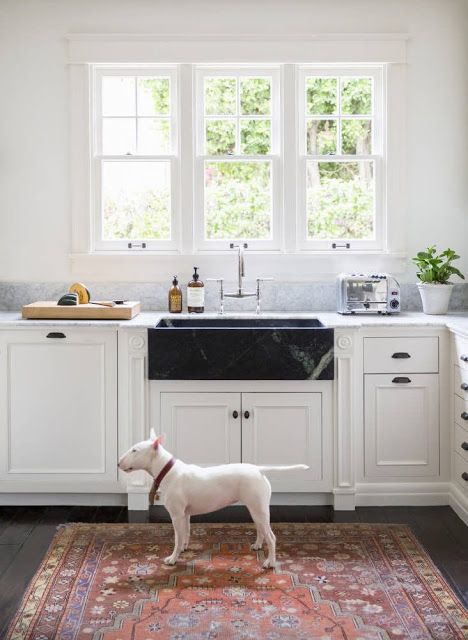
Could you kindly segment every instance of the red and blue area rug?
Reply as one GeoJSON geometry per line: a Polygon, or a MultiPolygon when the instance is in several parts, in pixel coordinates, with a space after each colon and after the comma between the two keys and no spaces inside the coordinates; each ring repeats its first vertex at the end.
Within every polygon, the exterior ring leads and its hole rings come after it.
{"type": "Polygon", "coordinates": [[[27,592],[7,635],[7,640],[257,640],[310,639],[333,640],[427,640],[454,640],[468,638],[468,613],[408,528],[402,525],[372,524],[274,524],[273,528],[277,536],[278,565],[275,571],[261,569],[263,553],[249,550],[255,536],[254,526],[246,524],[209,524],[192,526],[191,545],[174,567],[163,565],[163,558],[172,551],[172,526],[161,524],[72,524],[60,528],[27,592]]]}

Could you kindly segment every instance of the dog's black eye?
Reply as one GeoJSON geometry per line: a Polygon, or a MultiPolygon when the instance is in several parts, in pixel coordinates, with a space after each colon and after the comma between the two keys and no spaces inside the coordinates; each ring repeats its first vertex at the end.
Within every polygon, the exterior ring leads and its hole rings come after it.
{"type": "Polygon", "coordinates": [[[132,453],[135,453],[136,451],[136,449],[132,449],[132,453]]]}

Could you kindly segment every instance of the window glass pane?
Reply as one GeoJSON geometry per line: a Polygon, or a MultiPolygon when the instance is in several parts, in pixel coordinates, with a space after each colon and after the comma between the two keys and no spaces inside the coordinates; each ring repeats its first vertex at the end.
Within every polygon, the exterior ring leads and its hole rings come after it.
{"type": "Polygon", "coordinates": [[[310,115],[316,115],[337,114],[337,78],[329,77],[306,77],[306,113],[310,115]]]}
{"type": "Polygon", "coordinates": [[[372,111],[372,78],[342,78],[341,83],[341,111],[343,114],[362,115],[371,115],[372,111]]]}
{"type": "Polygon", "coordinates": [[[135,95],[135,78],[126,76],[104,76],[102,79],[102,114],[105,116],[134,116],[136,112],[135,95]]]}
{"type": "Polygon", "coordinates": [[[205,153],[209,155],[215,155],[226,154],[231,155],[235,153],[236,139],[236,124],[235,120],[215,120],[210,119],[205,121],[205,153]]]}
{"type": "Polygon", "coordinates": [[[374,161],[332,162],[321,162],[310,160],[307,164],[306,186],[307,190],[307,215],[308,237],[315,240],[326,239],[372,239],[374,235],[374,212],[375,208],[374,181],[374,161]]]}
{"type": "Polygon", "coordinates": [[[322,155],[335,154],[337,150],[337,124],[336,120],[310,120],[307,121],[307,154],[322,155]]]}
{"type": "Polygon", "coordinates": [[[241,145],[241,153],[251,155],[262,155],[270,153],[271,147],[271,121],[266,119],[257,119],[255,120],[241,119],[240,125],[241,145]]]}
{"type": "Polygon", "coordinates": [[[344,119],[341,121],[342,137],[342,152],[345,154],[350,154],[363,155],[372,153],[372,141],[371,120],[356,119],[344,119]]]}
{"type": "Polygon", "coordinates": [[[231,240],[240,239],[269,239],[271,235],[271,219],[272,205],[271,182],[271,163],[267,161],[230,161],[220,162],[206,161],[205,166],[205,230],[206,238],[210,240],[219,239],[231,240]]]}
{"type": "Polygon", "coordinates": [[[135,154],[136,124],[135,118],[103,118],[102,139],[102,153],[109,155],[116,155],[135,154]]]}
{"type": "Polygon", "coordinates": [[[170,240],[171,205],[170,196],[170,163],[166,161],[151,162],[134,160],[135,161],[103,161],[102,166],[102,206],[103,240],[114,240],[125,239],[170,240]]]}
{"type": "Polygon", "coordinates": [[[170,120],[161,118],[138,118],[138,153],[145,155],[170,154],[170,120]]]}
{"type": "Polygon", "coordinates": [[[155,115],[170,115],[170,82],[169,78],[162,78],[139,77],[137,80],[137,97],[138,115],[150,116],[155,115]]]}
{"type": "Polygon", "coordinates": [[[205,115],[235,115],[237,110],[237,86],[235,78],[217,77],[205,78],[204,87],[205,115]]]}
{"type": "Polygon", "coordinates": [[[240,80],[240,106],[242,115],[269,115],[271,112],[271,79],[262,77],[248,77],[240,80]]]}

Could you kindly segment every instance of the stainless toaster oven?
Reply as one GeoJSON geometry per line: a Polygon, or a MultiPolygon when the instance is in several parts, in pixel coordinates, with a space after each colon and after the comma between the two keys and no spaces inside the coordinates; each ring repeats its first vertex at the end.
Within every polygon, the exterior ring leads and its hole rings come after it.
{"type": "Polygon", "coordinates": [[[342,314],[388,314],[399,313],[401,304],[399,283],[393,276],[384,273],[371,275],[363,274],[340,274],[337,278],[337,311],[342,314]]]}

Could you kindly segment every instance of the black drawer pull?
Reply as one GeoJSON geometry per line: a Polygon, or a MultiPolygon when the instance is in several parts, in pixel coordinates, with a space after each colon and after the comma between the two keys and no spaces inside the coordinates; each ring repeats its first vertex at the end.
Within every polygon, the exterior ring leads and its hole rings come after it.
{"type": "Polygon", "coordinates": [[[463,420],[467,421],[468,419],[468,412],[464,411],[463,411],[460,416],[463,420]]]}
{"type": "Polygon", "coordinates": [[[467,472],[463,472],[461,475],[462,479],[466,481],[468,481],[468,474],[467,472]]]}
{"type": "Polygon", "coordinates": [[[394,383],[401,384],[406,384],[411,383],[411,379],[410,379],[407,377],[402,376],[398,376],[394,378],[393,378],[392,382],[394,383]]]}
{"type": "Polygon", "coordinates": [[[464,362],[468,362],[468,355],[463,354],[460,356],[460,360],[462,360],[464,362]]]}
{"type": "Polygon", "coordinates": [[[237,410],[234,410],[232,416],[233,414],[233,418],[236,419],[238,418],[239,414],[237,410]]]}
{"type": "Polygon", "coordinates": [[[461,447],[464,451],[468,451],[468,442],[464,441],[461,445],[461,447]]]}
{"type": "Polygon", "coordinates": [[[249,411],[245,411],[244,414],[244,418],[247,419],[251,416],[250,415],[249,411]]]}
{"type": "Polygon", "coordinates": [[[397,353],[393,353],[391,357],[394,359],[407,359],[411,357],[409,353],[405,352],[395,352],[397,353]]]}
{"type": "Polygon", "coordinates": [[[468,391],[468,384],[466,383],[462,383],[460,386],[460,388],[464,391],[468,391]]]}
{"type": "Polygon", "coordinates": [[[58,339],[62,339],[66,338],[66,335],[64,333],[60,332],[51,332],[46,335],[47,338],[58,339]]]}

